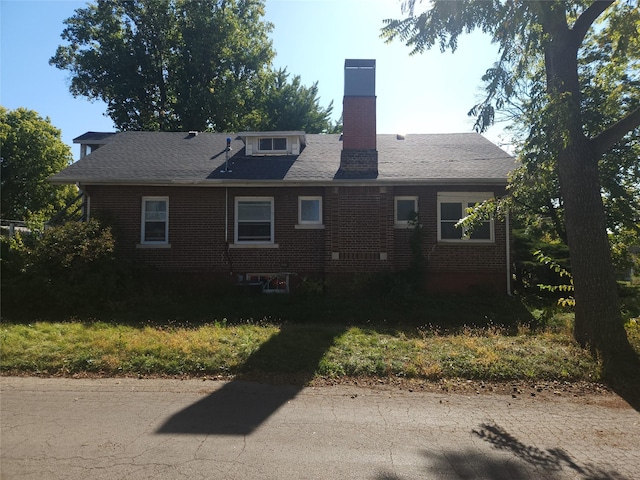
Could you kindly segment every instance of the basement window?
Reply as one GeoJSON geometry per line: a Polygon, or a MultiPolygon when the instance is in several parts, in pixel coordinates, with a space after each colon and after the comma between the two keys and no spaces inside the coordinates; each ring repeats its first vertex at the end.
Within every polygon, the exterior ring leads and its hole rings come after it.
{"type": "Polygon", "coordinates": [[[263,293],[289,293],[289,273],[265,274],[248,273],[240,277],[239,285],[258,286],[263,293]]]}

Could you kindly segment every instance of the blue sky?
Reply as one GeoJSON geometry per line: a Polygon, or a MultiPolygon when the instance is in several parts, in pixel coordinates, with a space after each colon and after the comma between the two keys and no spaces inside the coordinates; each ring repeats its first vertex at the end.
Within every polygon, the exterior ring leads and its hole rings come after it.
{"type": "MultiPolygon", "coordinates": [[[[443,133],[471,131],[473,120],[465,115],[482,94],[480,76],[496,61],[497,48],[481,33],[462,36],[456,53],[441,53],[437,48],[420,55],[410,56],[408,47],[399,42],[386,44],[379,37],[384,18],[401,18],[400,2],[396,0],[266,0],[266,19],[275,25],[271,36],[276,53],[274,67],[285,68],[292,75],[299,75],[307,87],[317,80],[321,105],[326,107],[333,99],[335,120],[340,116],[342,107],[344,59],[349,58],[376,59],[376,84],[378,133],[443,133]]],[[[9,109],[24,107],[37,111],[41,116],[50,118],[53,125],[62,130],[62,140],[72,146],[72,139],[88,131],[114,131],[113,122],[104,116],[105,106],[102,102],[91,102],[83,97],[73,98],[68,89],[69,81],[68,73],[49,65],[48,61],[62,41],[60,37],[65,19],[73,16],[75,9],[84,7],[87,2],[67,0],[0,0],[0,104],[9,109]]],[[[499,129],[495,128],[486,136],[498,144],[502,140],[499,129]]],[[[73,148],[74,159],[79,156],[79,148],[76,144],[73,148]]]]}

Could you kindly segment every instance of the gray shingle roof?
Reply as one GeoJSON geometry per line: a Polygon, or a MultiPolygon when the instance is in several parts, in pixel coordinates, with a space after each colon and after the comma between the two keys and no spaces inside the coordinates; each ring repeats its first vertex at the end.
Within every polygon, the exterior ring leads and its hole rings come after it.
{"type": "Polygon", "coordinates": [[[93,132],[89,131],[73,139],[74,143],[85,143],[89,144],[94,143],[105,143],[116,133],[112,132],[93,132]]]}
{"type": "MultiPolygon", "coordinates": [[[[338,135],[307,134],[305,147],[298,156],[278,156],[246,157],[242,140],[235,134],[200,133],[195,136],[180,132],[123,132],[115,135],[103,146],[52,177],[54,183],[110,184],[115,183],[142,184],[200,184],[260,182],[279,183],[313,183],[324,184],[335,181],[339,169],[342,144],[338,135]],[[231,150],[228,156],[228,171],[225,171],[227,137],[231,137],[231,150]]],[[[377,134],[379,173],[377,178],[367,181],[396,183],[435,183],[454,182],[505,183],[509,171],[516,167],[514,158],[488,140],[476,133],[424,134],[409,135],[400,141],[395,135],[377,134]]]]}

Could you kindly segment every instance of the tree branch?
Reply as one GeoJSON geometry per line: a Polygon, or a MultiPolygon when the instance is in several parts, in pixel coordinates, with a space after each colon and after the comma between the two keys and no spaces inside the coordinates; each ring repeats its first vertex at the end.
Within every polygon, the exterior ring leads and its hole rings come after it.
{"type": "Polygon", "coordinates": [[[572,29],[573,35],[576,42],[576,48],[580,45],[588,31],[597,18],[612,4],[614,3],[614,0],[596,0],[578,17],[572,29]]]}
{"type": "Polygon", "coordinates": [[[632,130],[640,126],[640,107],[639,107],[592,139],[591,140],[591,144],[593,148],[598,154],[599,157],[611,148],[628,133],[632,130]]]}

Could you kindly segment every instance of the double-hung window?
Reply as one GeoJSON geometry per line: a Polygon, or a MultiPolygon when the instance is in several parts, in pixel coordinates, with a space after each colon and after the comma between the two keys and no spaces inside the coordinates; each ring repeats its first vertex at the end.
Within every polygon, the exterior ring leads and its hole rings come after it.
{"type": "Polygon", "coordinates": [[[418,211],[418,197],[414,196],[396,196],[394,200],[394,211],[395,225],[401,227],[408,227],[411,223],[417,219],[415,217],[418,211]]]}
{"type": "Polygon", "coordinates": [[[493,219],[487,219],[477,223],[471,228],[462,226],[458,227],[456,225],[461,219],[467,216],[466,209],[471,208],[487,199],[491,198],[493,194],[489,192],[440,192],[438,195],[438,240],[454,242],[456,241],[487,242],[494,242],[494,224],[493,219]]]}
{"type": "Polygon", "coordinates": [[[300,196],[298,199],[298,225],[321,225],[323,221],[322,212],[322,197],[318,196],[300,196]]]}
{"type": "Polygon", "coordinates": [[[157,245],[168,244],[168,227],[169,201],[168,197],[143,197],[142,204],[141,244],[157,245]]]}
{"type": "Polygon", "coordinates": [[[273,197],[237,197],[235,203],[235,242],[239,244],[270,244],[274,243],[274,204],[273,197]]]}

